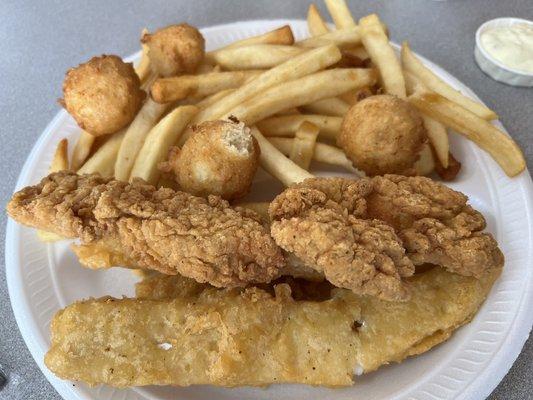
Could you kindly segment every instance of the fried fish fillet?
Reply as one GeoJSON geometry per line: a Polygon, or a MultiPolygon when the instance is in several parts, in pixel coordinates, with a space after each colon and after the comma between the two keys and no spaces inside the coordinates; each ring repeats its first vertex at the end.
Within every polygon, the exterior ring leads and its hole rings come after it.
{"type": "Polygon", "coordinates": [[[479,279],[457,275],[437,267],[407,279],[413,296],[407,302],[389,302],[366,296],[359,296],[346,289],[332,289],[330,298],[324,301],[305,301],[292,299],[290,285],[280,284],[275,287],[275,294],[258,288],[236,289],[217,289],[178,277],[159,276],[140,283],[136,290],[141,299],[91,299],[73,304],[56,314],[51,324],[52,344],[44,362],[51,371],[61,378],[86,382],[90,385],[105,384],[120,387],[147,385],[178,385],[210,384],[222,386],[263,385],[288,382],[332,386],[352,385],[355,373],[372,371],[387,363],[398,362],[409,356],[425,351],[448,337],[453,330],[470,320],[483,302],[501,270],[501,265],[483,273],[479,279]]]}
{"type": "Polygon", "coordinates": [[[357,293],[374,295],[389,300],[404,300],[409,296],[404,284],[405,278],[413,274],[415,265],[429,263],[440,265],[457,274],[479,277],[487,270],[503,263],[503,256],[491,234],[481,232],[485,227],[485,221],[482,215],[467,204],[466,196],[428,178],[387,175],[386,176],[353,180],[338,178],[313,178],[288,188],[271,203],[269,213],[272,221],[271,234],[282,248],[303,260],[305,264],[324,274],[327,279],[337,286],[350,289],[357,293]]]}
{"type": "Polygon", "coordinates": [[[99,242],[107,249],[111,249],[133,263],[137,267],[156,270],[168,274],[181,274],[202,282],[207,282],[215,286],[228,287],[244,286],[252,282],[268,282],[278,275],[285,262],[280,249],[274,242],[256,214],[248,210],[231,208],[227,202],[213,195],[205,199],[164,188],[157,189],[138,180],[130,184],[94,175],[80,175],[64,171],[45,177],[38,185],[27,187],[14,194],[7,207],[9,215],[20,223],[59,234],[69,238],[79,237],[84,245],[99,242]]]}

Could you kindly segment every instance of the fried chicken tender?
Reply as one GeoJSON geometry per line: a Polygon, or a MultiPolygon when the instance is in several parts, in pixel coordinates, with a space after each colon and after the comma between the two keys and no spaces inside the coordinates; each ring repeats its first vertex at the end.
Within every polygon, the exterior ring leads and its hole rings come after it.
{"type": "Polygon", "coordinates": [[[202,285],[179,276],[157,276],[137,284],[137,294],[142,299],[92,299],[75,303],[56,314],[51,325],[51,347],[45,357],[46,366],[60,378],[82,381],[90,385],[105,384],[120,387],[147,385],[178,385],[209,384],[221,386],[262,386],[274,383],[300,383],[312,385],[345,386],[354,384],[354,374],[371,372],[381,366],[425,351],[449,337],[456,328],[470,321],[481,305],[501,271],[501,265],[486,272],[478,279],[453,274],[437,267],[427,272],[408,278],[412,296],[408,302],[386,302],[373,297],[359,296],[346,289],[333,289],[324,301],[296,300],[291,294],[299,289],[293,284],[278,284],[273,291],[256,288],[222,290],[202,285]]]}
{"type": "Polygon", "coordinates": [[[388,174],[414,174],[413,167],[427,138],[422,119],[415,108],[400,98],[390,95],[375,95],[364,99],[354,104],[345,115],[337,141],[355,167],[363,171],[369,176],[388,174]]]}
{"type": "Polygon", "coordinates": [[[108,248],[115,248],[139,267],[156,270],[166,274],[181,274],[202,282],[208,282],[215,286],[229,287],[244,286],[251,282],[268,282],[278,275],[285,262],[281,251],[262,225],[258,216],[249,210],[231,208],[227,202],[213,195],[205,199],[164,188],[157,189],[138,180],[130,184],[94,175],[78,175],[66,171],[49,175],[39,185],[27,187],[14,194],[7,207],[9,215],[20,223],[59,234],[69,238],[79,237],[83,243],[104,242],[108,248]]]}
{"type": "Polygon", "coordinates": [[[428,178],[387,175],[382,177],[364,178],[356,181],[339,178],[313,178],[287,189],[272,202],[269,211],[272,220],[271,233],[278,244],[284,249],[295,254],[311,267],[324,273],[325,277],[335,285],[350,289],[359,294],[368,294],[391,300],[404,300],[409,296],[402,279],[414,273],[414,265],[429,263],[441,266],[454,273],[479,278],[485,271],[503,265],[503,256],[492,236],[481,232],[485,227],[485,221],[482,215],[467,204],[466,196],[428,178]]]}
{"type": "Polygon", "coordinates": [[[147,44],[148,48],[148,54],[152,67],[160,76],[165,77],[186,73],[194,73],[203,60],[205,53],[205,41],[198,29],[185,23],[177,25],[171,25],[158,30],[152,34],[145,34],[141,40],[142,43],[147,44]]]}
{"type": "Polygon", "coordinates": [[[205,196],[211,194],[218,195],[227,200],[233,200],[244,196],[248,193],[259,164],[259,156],[260,152],[257,140],[250,134],[250,129],[243,124],[238,122],[217,120],[205,122],[193,128],[193,133],[180,150],[176,150],[174,155],[170,157],[169,166],[173,171],[180,186],[184,191],[199,196],[205,196]]]}
{"type": "Polygon", "coordinates": [[[141,107],[146,94],[140,87],[141,83],[131,63],[125,63],[118,57],[114,55],[102,55],[67,71],[63,85],[63,100],[59,101],[73,117],[81,128],[95,136],[105,135],[114,133],[127,126],[134,118],[141,107]]]}

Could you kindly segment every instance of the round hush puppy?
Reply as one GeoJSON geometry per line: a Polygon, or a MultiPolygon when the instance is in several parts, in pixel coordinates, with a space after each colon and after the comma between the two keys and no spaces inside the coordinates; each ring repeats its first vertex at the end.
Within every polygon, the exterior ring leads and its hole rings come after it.
{"type": "Polygon", "coordinates": [[[148,56],[153,68],[160,76],[165,77],[186,73],[193,73],[203,60],[205,53],[205,41],[198,29],[184,23],[179,25],[171,25],[156,31],[152,34],[145,34],[141,40],[144,43],[148,45],[148,56]]]}
{"type": "Polygon", "coordinates": [[[389,174],[414,174],[413,165],[418,160],[420,152],[427,136],[422,119],[416,110],[407,102],[395,96],[389,95],[375,95],[362,100],[351,107],[345,116],[341,127],[341,131],[337,140],[339,145],[344,151],[355,167],[363,171],[369,176],[389,174]]]}
{"type": "Polygon", "coordinates": [[[253,178],[258,167],[260,150],[257,141],[250,133],[250,129],[242,123],[218,120],[204,122],[193,128],[193,133],[180,150],[175,150],[169,161],[172,169],[176,176],[177,181],[183,190],[195,195],[204,196],[211,194],[218,195],[227,200],[232,200],[243,196],[248,193],[253,178]]]}
{"type": "Polygon", "coordinates": [[[146,94],[140,87],[140,81],[131,63],[124,63],[121,58],[114,55],[102,55],[67,71],[63,84],[63,99],[59,101],[73,117],[81,128],[95,136],[104,135],[114,133],[127,126],[134,118],[141,107],[146,94]]]}

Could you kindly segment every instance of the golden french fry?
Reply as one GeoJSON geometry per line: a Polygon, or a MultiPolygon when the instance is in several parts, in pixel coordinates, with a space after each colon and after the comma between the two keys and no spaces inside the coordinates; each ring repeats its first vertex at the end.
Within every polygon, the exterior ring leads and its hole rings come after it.
{"type": "Polygon", "coordinates": [[[294,107],[284,110],[283,110],[275,114],[275,116],[282,116],[297,115],[302,113],[295,107],[294,107]]]}
{"type": "Polygon", "coordinates": [[[263,34],[243,39],[217,50],[205,53],[204,62],[213,64],[215,63],[214,59],[218,51],[236,47],[257,44],[268,44],[291,45],[294,43],[294,37],[291,29],[289,25],[286,25],[263,34]]]}
{"type": "Polygon", "coordinates": [[[332,116],[344,116],[348,111],[350,107],[348,103],[344,101],[339,98],[327,98],[310,103],[303,106],[302,108],[304,112],[316,114],[320,114],[332,116]]]}
{"type": "Polygon", "coordinates": [[[150,99],[148,99],[143,106],[135,118],[127,129],[120,145],[116,158],[116,162],[114,170],[114,175],[117,180],[128,181],[133,166],[138,153],[142,146],[147,135],[168,107],[166,104],[159,104],[150,99]]]}
{"type": "Polygon", "coordinates": [[[212,64],[204,63],[203,63],[199,65],[195,72],[196,75],[204,74],[212,72],[216,72],[214,70],[216,66],[212,64]]]}
{"type": "Polygon", "coordinates": [[[194,106],[181,106],[175,109],[168,114],[156,125],[150,130],[136,159],[129,179],[140,178],[151,184],[156,185],[160,176],[160,172],[158,168],[158,164],[165,160],[171,147],[176,144],[181,134],[190,120],[196,113],[198,109],[194,106]]]}
{"type": "Polygon", "coordinates": [[[353,27],[326,33],[321,35],[312,37],[295,43],[296,46],[308,48],[314,48],[333,44],[342,49],[354,47],[361,43],[361,37],[359,28],[356,26],[353,27]]]}
{"type": "Polygon", "coordinates": [[[364,87],[349,91],[338,96],[339,98],[347,103],[351,106],[368,97],[374,95],[374,91],[368,87],[364,87]]]}
{"type": "Polygon", "coordinates": [[[325,0],[326,6],[332,18],[337,29],[342,29],[357,26],[350,11],[349,10],[345,0],[325,0]]]}
{"type": "Polygon", "coordinates": [[[359,22],[359,26],[362,42],[372,61],[378,67],[385,92],[402,98],[406,98],[406,88],[401,66],[390,44],[383,28],[382,24],[377,15],[373,14],[362,18],[359,22]]]}
{"type": "Polygon", "coordinates": [[[497,119],[498,117],[496,113],[485,106],[465,96],[438,77],[417,58],[410,48],[408,42],[402,42],[401,56],[403,67],[417,77],[429,89],[443,96],[480,117],[487,120],[497,119]]]}
{"type": "Polygon", "coordinates": [[[305,120],[319,127],[320,132],[319,137],[335,140],[340,132],[342,121],[342,117],[338,117],[323,115],[304,114],[300,115],[277,116],[265,119],[257,123],[257,126],[262,133],[267,137],[294,136],[296,131],[305,120]]]}
{"type": "Polygon", "coordinates": [[[422,116],[428,137],[431,144],[440,163],[444,168],[448,168],[449,154],[449,140],[447,131],[444,125],[430,117],[426,115],[422,114],[422,116]]]}
{"type": "Polygon", "coordinates": [[[229,111],[224,117],[233,116],[248,125],[252,125],[256,122],[266,118],[282,110],[307,104],[326,98],[333,97],[352,89],[375,84],[375,72],[369,69],[330,69],[272,87],[253,98],[246,101],[229,111]]]}
{"type": "Polygon", "coordinates": [[[358,47],[343,49],[342,53],[352,57],[356,57],[360,59],[361,60],[365,60],[369,58],[370,57],[364,46],[358,46],[358,47]]]}
{"type": "Polygon", "coordinates": [[[428,89],[424,83],[420,80],[421,79],[409,71],[404,69],[403,73],[406,86],[406,91],[408,95],[410,95],[416,92],[421,90],[424,91],[428,91],[428,89]]]}
{"type": "Polygon", "coordinates": [[[339,49],[335,46],[329,45],[306,52],[286,62],[263,73],[251,82],[246,83],[234,92],[229,95],[218,102],[203,110],[194,118],[193,123],[198,123],[219,118],[251,97],[260,94],[270,87],[302,77],[325,68],[335,63],[340,60],[341,56],[339,49]]]}
{"type": "Polygon", "coordinates": [[[307,17],[307,23],[308,29],[312,37],[313,36],[318,36],[329,32],[327,25],[321,15],[316,6],[312,3],[309,7],[307,17]]]}
{"type": "MultiPolygon", "coordinates": [[[[68,140],[65,138],[59,141],[50,166],[49,169],[49,173],[51,173],[69,169],[68,156],[68,140]]],[[[61,236],[54,233],[41,230],[37,230],[37,235],[40,241],[45,242],[53,242],[58,241],[66,239],[61,236]]]]}
{"type": "Polygon", "coordinates": [[[168,78],[161,78],[156,80],[151,87],[151,93],[152,99],[158,103],[166,103],[184,99],[187,97],[203,97],[228,89],[238,87],[245,83],[247,79],[257,76],[261,72],[249,70],[249,71],[215,72],[198,75],[186,75],[168,78]]]}
{"type": "Polygon", "coordinates": [[[518,145],[508,136],[494,126],[489,122],[441,95],[436,93],[419,91],[408,97],[408,101],[424,113],[464,136],[475,143],[490,154],[496,162],[500,165],[507,175],[512,176],[517,175],[525,169],[526,163],[522,152],[518,145]]]}
{"type": "Polygon", "coordinates": [[[90,152],[95,140],[94,136],[87,132],[82,130],[74,148],[71,163],[71,170],[76,171],[81,167],[87,158],[90,152]]]}
{"type": "Polygon", "coordinates": [[[300,126],[296,132],[295,135],[289,156],[290,159],[299,166],[307,170],[308,170],[313,156],[315,144],[319,133],[319,127],[305,120],[300,126]]]}
{"type": "Polygon", "coordinates": [[[117,156],[121,143],[127,128],[126,129],[111,135],[107,140],[85,163],[77,172],[80,174],[86,174],[97,173],[105,177],[113,177],[114,173],[117,156]]]}
{"type": "Polygon", "coordinates": [[[303,181],[314,176],[290,160],[272,145],[261,133],[254,125],[251,130],[252,135],[254,136],[258,143],[260,148],[260,164],[266,171],[279,180],[286,186],[303,181]]]}
{"type": "Polygon", "coordinates": [[[68,154],[68,140],[65,138],[59,141],[49,168],[50,173],[69,169],[68,154]]]}
{"type": "Polygon", "coordinates": [[[195,104],[196,107],[201,110],[207,108],[216,103],[236,90],[237,89],[227,89],[225,90],[224,90],[206,97],[200,101],[195,104]]]}
{"type": "Polygon", "coordinates": [[[417,175],[424,176],[430,175],[435,169],[435,162],[432,151],[430,145],[426,143],[423,147],[419,154],[419,159],[415,162],[414,167],[417,172],[417,175]]]}
{"type": "MultiPolygon", "coordinates": [[[[151,70],[149,57],[148,54],[148,45],[142,42],[142,53],[140,63],[135,67],[135,71],[139,78],[142,84],[144,83],[150,74],[151,70]]],[[[149,33],[145,27],[142,31],[141,37],[149,33]]]]}
{"type": "Polygon", "coordinates": [[[283,45],[261,44],[242,46],[221,50],[217,52],[214,58],[218,65],[227,70],[268,69],[283,63],[305,51],[305,49],[293,46],[283,45]]]}
{"type": "MultiPolygon", "coordinates": [[[[313,160],[319,162],[331,165],[339,166],[359,176],[366,176],[363,172],[354,168],[351,161],[346,156],[342,150],[336,147],[322,143],[316,142],[313,155],[313,160]]],[[[271,137],[267,140],[282,153],[288,155],[292,148],[292,144],[294,139],[290,138],[271,137]]]]}

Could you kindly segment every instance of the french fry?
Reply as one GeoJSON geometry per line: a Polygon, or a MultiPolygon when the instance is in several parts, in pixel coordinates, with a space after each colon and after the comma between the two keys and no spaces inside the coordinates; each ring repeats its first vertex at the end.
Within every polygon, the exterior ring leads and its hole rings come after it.
{"type": "MultiPolygon", "coordinates": [[[[49,168],[49,173],[57,172],[69,169],[68,154],[68,140],[65,138],[59,141],[49,168]]],[[[40,241],[45,242],[54,242],[66,239],[61,236],[54,233],[41,230],[37,230],[37,235],[40,241]]]]}
{"type": "Polygon", "coordinates": [[[406,88],[401,66],[389,42],[382,25],[377,15],[373,14],[362,18],[359,22],[359,26],[362,42],[372,61],[378,67],[385,92],[402,98],[406,98],[406,88]]]}
{"type": "Polygon", "coordinates": [[[498,115],[493,111],[485,106],[465,96],[440,79],[417,58],[410,48],[408,42],[402,42],[401,56],[403,67],[420,79],[425,86],[431,90],[443,96],[480,117],[487,120],[497,119],[498,115]]]}
{"type": "Polygon", "coordinates": [[[316,6],[312,3],[309,7],[307,17],[307,23],[308,29],[312,37],[313,36],[318,36],[329,32],[327,25],[321,15],[316,6]]]}
{"type": "MultiPolygon", "coordinates": [[[[313,155],[313,160],[318,162],[341,167],[359,176],[365,176],[364,173],[354,168],[351,161],[346,156],[342,150],[336,147],[322,143],[316,142],[313,155]]],[[[288,155],[292,148],[294,138],[269,137],[268,141],[282,153],[288,155]]]]}
{"type": "Polygon", "coordinates": [[[341,54],[337,46],[329,45],[306,52],[286,62],[263,73],[251,82],[245,84],[223,99],[209,107],[203,110],[194,118],[193,122],[197,123],[220,118],[229,111],[250,98],[265,91],[266,89],[279,84],[297,79],[325,68],[337,62],[341,58],[341,54]]]}
{"type": "Polygon", "coordinates": [[[50,173],[69,169],[68,154],[68,140],[65,138],[58,142],[49,170],[50,173]]]}
{"type": "Polygon", "coordinates": [[[357,26],[350,11],[349,10],[345,0],[325,0],[326,6],[332,18],[337,29],[342,29],[357,26]]]}
{"type": "Polygon", "coordinates": [[[138,153],[141,148],[148,133],[168,107],[166,104],[159,104],[148,98],[139,112],[126,131],[117,154],[114,175],[117,180],[128,181],[131,171],[138,153]]]}
{"type": "Polygon", "coordinates": [[[73,152],[70,169],[76,172],[86,160],[90,152],[95,140],[94,136],[83,130],[82,130],[73,150],[73,152]]]}
{"type": "Polygon", "coordinates": [[[245,83],[249,78],[259,75],[260,71],[233,71],[231,72],[216,72],[199,75],[186,75],[168,78],[161,78],[156,80],[151,87],[151,95],[153,100],[158,103],[167,103],[184,99],[188,97],[204,97],[224,90],[238,87],[245,83]]]}
{"type": "Polygon", "coordinates": [[[302,113],[295,107],[294,107],[284,110],[283,110],[275,114],[275,116],[282,116],[297,115],[302,113]]]}
{"type": "Polygon", "coordinates": [[[368,87],[361,88],[349,91],[338,96],[342,100],[346,102],[350,106],[351,106],[368,97],[374,95],[374,92],[368,87]]]}
{"type": "Polygon", "coordinates": [[[352,57],[356,57],[360,59],[361,60],[365,60],[369,58],[370,57],[364,46],[358,46],[358,47],[343,49],[342,51],[343,55],[347,55],[352,57]]]}
{"type": "Polygon", "coordinates": [[[251,130],[252,135],[254,136],[258,143],[260,148],[260,165],[270,174],[282,182],[285,186],[289,186],[295,183],[301,182],[306,179],[314,176],[290,160],[272,145],[261,133],[254,125],[251,130]]]}
{"type": "MultiPolygon", "coordinates": [[[[135,67],[135,71],[139,78],[142,84],[144,83],[150,74],[151,70],[149,57],[148,54],[148,45],[144,43],[141,44],[142,52],[140,63],[135,67]]],[[[149,33],[145,27],[142,31],[141,37],[149,33]]]]}
{"type": "Polygon", "coordinates": [[[354,47],[361,44],[361,37],[359,28],[357,26],[330,32],[321,35],[312,37],[295,43],[296,46],[307,48],[314,48],[333,44],[342,49],[354,47]]]}
{"type": "Polygon", "coordinates": [[[265,119],[257,123],[257,126],[262,133],[268,137],[273,137],[294,136],[296,131],[305,120],[319,127],[319,137],[327,139],[335,140],[340,132],[342,121],[343,118],[323,115],[303,114],[301,115],[278,116],[265,119]]]}
{"type": "Polygon", "coordinates": [[[113,177],[118,152],[127,128],[126,129],[111,135],[107,140],[85,163],[77,172],[80,174],[86,174],[97,173],[104,177],[113,177]]]}
{"type": "Polygon", "coordinates": [[[445,169],[448,167],[449,141],[448,134],[446,129],[444,125],[437,121],[432,118],[422,114],[424,125],[426,129],[427,135],[431,144],[440,163],[445,169]]]}
{"type": "Polygon", "coordinates": [[[153,84],[158,78],[158,74],[152,71],[150,71],[150,72],[145,80],[141,85],[141,89],[147,92],[149,92],[151,87],[153,84]]]}
{"type": "Polygon", "coordinates": [[[168,114],[156,125],[150,130],[138,155],[133,166],[130,177],[130,181],[134,178],[141,178],[151,184],[156,185],[160,176],[160,172],[158,168],[158,164],[165,160],[171,147],[176,144],[181,134],[190,120],[196,113],[198,109],[194,106],[181,106],[175,109],[168,114]]]}
{"type": "Polygon", "coordinates": [[[218,51],[214,58],[218,65],[227,70],[269,69],[282,63],[302,53],[305,49],[293,46],[283,45],[261,44],[254,44],[256,45],[241,46],[218,51]]]}
{"type": "Polygon", "coordinates": [[[201,63],[198,67],[195,72],[195,75],[206,74],[206,73],[215,72],[214,70],[216,66],[212,64],[205,63],[201,63]]]}
{"type": "Polygon", "coordinates": [[[215,93],[202,99],[202,100],[196,103],[195,105],[199,110],[205,109],[216,103],[236,90],[237,89],[227,89],[216,93],[215,93]]]}
{"type": "Polygon", "coordinates": [[[315,114],[320,114],[332,116],[344,116],[348,111],[350,107],[348,103],[344,101],[339,98],[334,97],[320,100],[310,103],[302,107],[305,112],[315,114]]]}
{"type": "Polygon", "coordinates": [[[424,176],[430,175],[435,169],[435,162],[432,151],[430,145],[426,143],[423,147],[419,154],[419,159],[415,162],[414,167],[417,173],[417,175],[424,176]]]}
{"type": "Polygon", "coordinates": [[[420,78],[415,75],[411,72],[407,70],[404,69],[403,73],[406,86],[406,91],[408,95],[410,95],[420,90],[427,91],[429,90],[425,84],[420,80],[420,78]]]}
{"type": "Polygon", "coordinates": [[[295,135],[289,156],[289,158],[299,166],[307,170],[308,170],[313,156],[315,144],[319,131],[319,127],[305,120],[300,126],[296,132],[295,135]]]}
{"type": "Polygon", "coordinates": [[[248,125],[252,125],[256,122],[275,114],[280,111],[289,108],[296,107],[326,98],[333,97],[352,89],[375,84],[375,75],[373,71],[368,69],[330,69],[272,87],[254,98],[248,100],[229,111],[224,117],[233,116],[248,125]]]}
{"type": "Polygon", "coordinates": [[[236,47],[257,44],[269,44],[290,45],[294,44],[294,37],[291,29],[289,25],[286,25],[263,34],[243,39],[235,42],[229,45],[214,51],[205,53],[204,62],[213,64],[215,63],[214,59],[218,51],[236,47]]]}
{"type": "Polygon", "coordinates": [[[436,93],[422,91],[418,91],[408,97],[408,101],[424,113],[464,136],[475,143],[481,148],[490,154],[493,158],[502,168],[508,176],[513,176],[517,175],[525,169],[525,160],[522,152],[519,147],[512,139],[489,122],[450,100],[436,93]]]}

